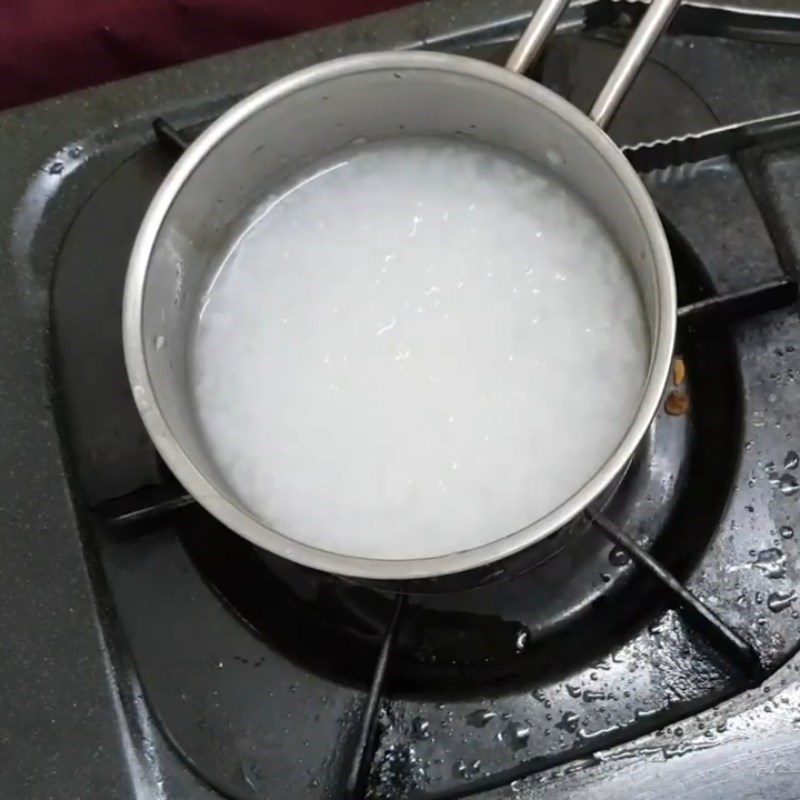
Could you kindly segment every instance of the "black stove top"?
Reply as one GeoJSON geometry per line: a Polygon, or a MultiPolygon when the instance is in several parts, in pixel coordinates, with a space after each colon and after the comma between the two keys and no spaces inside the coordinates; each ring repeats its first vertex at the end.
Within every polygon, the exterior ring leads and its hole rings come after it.
{"type": "MultiPolygon", "coordinates": [[[[186,497],[154,453],[130,396],[121,350],[120,305],[128,252],[145,208],[176,156],[150,128],[160,115],[190,136],[244,92],[307,61],[356,50],[423,44],[501,62],[524,21],[519,4],[443,3],[411,9],[107,87],[0,116],[0,149],[11,162],[11,179],[0,191],[7,215],[2,233],[4,314],[0,316],[0,409],[6,447],[0,455],[0,576],[11,600],[0,633],[15,659],[0,667],[0,685],[10,697],[0,720],[0,750],[10,744],[14,797],[343,797],[349,787],[376,798],[488,796],[661,797],[675,790],[667,781],[699,769],[738,779],[726,759],[741,758],[743,731],[754,736],[748,754],[767,753],[763,797],[782,797],[774,782],[800,742],[792,733],[800,710],[794,655],[800,645],[800,511],[800,319],[794,304],[728,321],[688,313],[681,324],[674,374],[654,426],[600,518],[564,530],[523,573],[467,591],[395,594],[292,566],[232,534],[186,497]],[[649,554],[702,604],[689,606],[639,562],[649,554]]],[[[755,152],[650,173],[646,179],[669,233],[682,307],[796,277],[800,240],[799,148],[755,152]]],[[[689,4],[640,76],[610,133],[621,143],[645,141],[800,107],[800,19],[767,7],[726,11],[689,4]]],[[[539,79],[586,108],[608,72],[638,5],[583,2],[570,11],[543,64],[539,79]]],[[[752,796],[700,783],[683,794],[700,797],[752,796]]],[[[794,797],[800,779],[780,785],[794,797]]]]}

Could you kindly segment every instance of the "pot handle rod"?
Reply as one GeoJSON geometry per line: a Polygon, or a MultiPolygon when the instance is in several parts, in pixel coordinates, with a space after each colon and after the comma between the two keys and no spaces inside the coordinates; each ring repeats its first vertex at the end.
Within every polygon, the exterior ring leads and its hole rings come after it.
{"type": "MultiPolygon", "coordinates": [[[[682,0],[651,0],[647,10],[624,50],[592,107],[589,116],[602,130],[607,128],[646,57],[676,12],[682,0]]],[[[538,59],[546,41],[570,0],[542,0],[507,61],[506,68],[517,73],[522,73],[538,59]]]]}

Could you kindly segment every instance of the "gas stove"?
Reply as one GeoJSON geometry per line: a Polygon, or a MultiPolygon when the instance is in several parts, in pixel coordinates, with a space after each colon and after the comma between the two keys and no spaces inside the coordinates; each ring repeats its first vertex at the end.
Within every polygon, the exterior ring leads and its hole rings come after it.
{"type": "MultiPolygon", "coordinates": [[[[396,47],[431,47],[502,63],[531,10],[526,2],[467,3],[444,0],[245,50],[9,112],[0,117],[3,282],[0,321],[0,584],[3,588],[0,736],[0,763],[9,797],[198,798],[424,798],[491,797],[648,798],[795,797],[800,789],[800,659],[800,505],[800,325],[793,293],[769,288],[796,288],[800,240],[800,147],[762,148],[651,172],[645,178],[668,229],[683,310],[673,377],[647,439],[602,511],[562,532],[519,574],[465,591],[396,594],[299,568],[259,550],[227,530],[189,499],[156,456],[131,399],[122,357],[120,307],[128,253],[146,206],[185,142],[245,93],[300,66],[345,53],[396,47]],[[767,286],[770,303],[740,302],[767,286]]],[[[800,107],[800,13],[788,2],[690,2],[641,74],[609,133],[622,144],[660,139],[800,107]]],[[[585,109],[597,92],[642,4],[584,0],[569,9],[536,77],[585,109]]]]}

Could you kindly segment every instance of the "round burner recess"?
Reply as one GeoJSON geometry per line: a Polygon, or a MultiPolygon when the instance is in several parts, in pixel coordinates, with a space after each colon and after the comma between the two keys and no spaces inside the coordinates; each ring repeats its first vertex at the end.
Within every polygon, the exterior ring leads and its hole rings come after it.
{"type": "MultiPolygon", "coordinates": [[[[391,694],[422,696],[469,696],[471,692],[500,693],[564,675],[601,657],[651,618],[663,600],[662,588],[633,568],[624,552],[613,546],[595,524],[572,525],[532,561],[537,566],[469,590],[427,592],[431,584],[402,587],[411,595],[398,632],[387,688],[391,694]]],[[[739,413],[738,381],[731,342],[723,336],[689,338],[679,343],[679,358],[665,402],[630,467],[603,509],[606,516],[659,556],[668,567],[678,573],[686,572],[702,553],[713,532],[729,492],[731,471],[734,467],[739,413]],[[690,538],[684,523],[692,520],[690,538]]],[[[267,641],[303,667],[351,685],[368,686],[382,638],[393,611],[395,593],[299,567],[256,548],[224,528],[199,509],[182,542],[201,572],[232,609],[267,641]]],[[[671,238],[681,304],[693,302],[708,294],[703,269],[674,231],[671,238]]]]}

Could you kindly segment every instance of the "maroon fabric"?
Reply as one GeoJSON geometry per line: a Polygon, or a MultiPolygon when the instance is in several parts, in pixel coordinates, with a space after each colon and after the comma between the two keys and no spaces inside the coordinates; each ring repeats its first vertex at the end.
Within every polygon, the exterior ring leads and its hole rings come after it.
{"type": "Polygon", "coordinates": [[[49,96],[278,37],[403,5],[410,0],[0,0],[0,109],[29,102],[49,96]]]}

